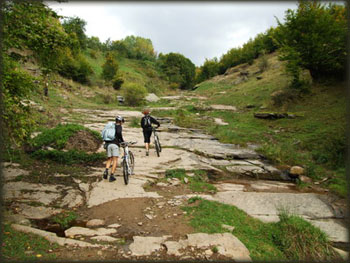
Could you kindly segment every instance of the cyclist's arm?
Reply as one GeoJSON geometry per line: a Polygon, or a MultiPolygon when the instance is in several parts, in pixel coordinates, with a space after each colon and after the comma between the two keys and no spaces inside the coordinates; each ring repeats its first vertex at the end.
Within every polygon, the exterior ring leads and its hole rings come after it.
{"type": "Polygon", "coordinates": [[[144,130],[144,120],[143,122],[144,118],[143,116],[141,119],[141,126],[144,130]]]}
{"type": "Polygon", "coordinates": [[[151,117],[151,123],[152,123],[157,125],[157,129],[160,125],[160,124],[155,118],[151,117]]]}
{"type": "Polygon", "coordinates": [[[122,126],[118,125],[116,129],[116,138],[118,138],[119,143],[121,142],[125,142],[124,141],[122,134],[122,126]]]}

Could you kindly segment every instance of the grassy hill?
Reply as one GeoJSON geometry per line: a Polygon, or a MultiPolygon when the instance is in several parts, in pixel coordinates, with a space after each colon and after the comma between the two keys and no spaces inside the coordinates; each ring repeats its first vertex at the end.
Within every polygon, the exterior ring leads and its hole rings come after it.
{"type": "MultiPolygon", "coordinates": [[[[153,112],[159,116],[173,116],[179,126],[202,128],[223,142],[242,145],[253,144],[258,146],[257,150],[274,164],[283,169],[296,165],[304,167],[307,175],[315,181],[328,178],[322,185],[343,197],[346,197],[345,161],[346,141],[345,137],[346,109],[346,94],[345,83],[338,82],[318,83],[314,81],[308,92],[300,93],[289,88],[290,79],[284,71],[284,62],[279,61],[277,52],[267,56],[267,68],[261,73],[261,58],[256,60],[251,64],[242,64],[229,69],[225,74],[216,76],[197,85],[197,89],[186,94],[195,98],[177,103],[180,109],[171,111],[153,112]],[[261,119],[254,117],[254,113],[286,113],[295,118],[267,119],[261,119]],[[215,110],[209,106],[217,104],[235,106],[237,111],[215,110]],[[215,123],[215,118],[220,118],[229,125],[223,126],[215,123]],[[207,101],[196,99],[194,95],[207,97],[207,101]]],[[[163,105],[175,103],[172,101],[163,101],[163,105]]],[[[308,187],[307,183],[301,183],[299,187],[308,187]]]]}
{"type": "Polygon", "coordinates": [[[334,82],[324,83],[313,83],[309,92],[300,94],[288,89],[289,78],[284,72],[283,63],[278,60],[278,53],[268,55],[267,61],[268,69],[258,74],[260,61],[256,59],[252,65],[243,64],[229,70],[230,74],[217,76],[199,84],[194,93],[201,96],[205,95],[210,98],[204,105],[215,104],[233,105],[237,107],[237,112],[219,111],[210,111],[209,116],[221,118],[230,125],[226,126],[208,126],[208,131],[224,142],[239,144],[243,145],[249,142],[260,145],[259,151],[273,162],[280,165],[298,165],[306,167],[308,176],[316,180],[326,177],[332,178],[324,184],[339,194],[345,197],[346,193],[345,168],[345,157],[346,141],[345,137],[346,109],[346,94],[345,83],[334,82]],[[271,120],[254,118],[256,112],[273,112],[294,114],[296,118],[286,118],[271,120]],[[242,80],[239,72],[248,72],[248,79],[242,80]]]}

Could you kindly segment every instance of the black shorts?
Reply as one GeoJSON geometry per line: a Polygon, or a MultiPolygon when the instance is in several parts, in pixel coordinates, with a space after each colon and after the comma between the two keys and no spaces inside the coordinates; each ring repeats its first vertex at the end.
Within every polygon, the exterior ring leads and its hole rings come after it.
{"type": "Polygon", "coordinates": [[[150,139],[152,134],[152,130],[143,130],[144,140],[145,143],[150,143],[150,139]]]}

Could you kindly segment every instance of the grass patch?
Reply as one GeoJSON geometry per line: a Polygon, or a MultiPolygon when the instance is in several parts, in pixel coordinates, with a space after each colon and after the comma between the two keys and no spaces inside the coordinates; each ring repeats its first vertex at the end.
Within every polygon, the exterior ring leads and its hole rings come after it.
{"type": "Polygon", "coordinates": [[[173,169],[169,170],[166,170],[165,175],[166,178],[176,178],[180,180],[182,180],[186,177],[186,173],[185,169],[173,169]]]}
{"type": "Polygon", "coordinates": [[[294,216],[290,216],[285,213],[280,215],[281,219],[280,223],[264,223],[247,215],[244,211],[232,206],[202,199],[198,197],[194,197],[188,200],[189,206],[182,207],[190,218],[190,224],[197,232],[214,233],[221,233],[229,231],[221,226],[223,224],[230,225],[235,227],[233,233],[239,240],[243,242],[248,249],[253,260],[258,260],[271,261],[276,260],[315,259],[337,259],[337,255],[330,249],[330,245],[324,233],[301,218],[294,216]],[[289,250],[291,247],[298,248],[297,256],[289,250]],[[313,258],[308,257],[309,255],[313,258]]]}
{"type": "Polygon", "coordinates": [[[78,216],[77,215],[75,212],[71,211],[65,211],[65,212],[55,215],[52,219],[53,222],[57,223],[63,228],[67,228],[70,224],[72,222],[76,220],[78,216]]]}
{"type": "Polygon", "coordinates": [[[324,233],[318,228],[314,226],[300,217],[283,212],[279,215],[280,221],[274,225],[275,231],[273,238],[274,242],[289,260],[311,260],[315,261],[340,259],[332,248],[330,243],[327,238],[326,234],[324,233]]]}
{"type": "Polygon", "coordinates": [[[131,117],[130,120],[130,127],[136,128],[140,128],[141,126],[140,122],[140,118],[135,117],[131,117]]]}
{"type": "Polygon", "coordinates": [[[100,134],[97,132],[89,129],[77,124],[66,124],[62,125],[60,124],[52,129],[43,128],[41,133],[31,140],[31,145],[36,148],[40,148],[44,146],[50,146],[56,149],[63,149],[70,137],[74,135],[77,131],[85,130],[89,132],[96,138],[101,141],[100,134]]]}
{"type": "Polygon", "coordinates": [[[186,182],[184,180],[186,177],[188,180],[189,188],[194,192],[205,192],[216,193],[217,191],[216,187],[215,186],[211,184],[206,182],[204,176],[207,174],[203,171],[199,170],[194,171],[195,175],[191,177],[190,177],[186,175],[186,171],[183,169],[173,169],[171,170],[166,170],[165,175],[166,178],[175,178],[180,179],[182,183],[186,182]]]}
{"type": "Polygon", "coordinates": [[[36,260],[41,259],[52,260],[56,259],[56,255],[48,252],[50,249],[54,249],[58,248],[58,245],[49,243],[48,241],[41,237],[31,234],[27,234],[13,230],[8,224],[3,224],[2,232],[2,236],[1,257],[6,260],[14,260],[18,262],[21,262],[29,260],[36,260]]]}
{"type": "Polygon", "coordinates": [[[61,164],[83,164],[94,163],[98,161],[105,160],[106,158],[106,154],[104,153],[95,153],[89,154],[83,151],[74,150],[70,150],[65,152],[64,151],[52,150],[51,151],[47,150],[39,150],[32,153],[31,156],[36,159],[41,160],[51,160],[61,164]]]}

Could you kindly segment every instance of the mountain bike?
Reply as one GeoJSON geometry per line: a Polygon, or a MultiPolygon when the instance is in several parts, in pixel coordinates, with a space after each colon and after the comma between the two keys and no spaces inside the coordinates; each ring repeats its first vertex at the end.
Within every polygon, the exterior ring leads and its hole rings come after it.
{"type": "Polygon", "coordinates": [[[134,156],[132,152],[130,151],[128,146],[131,145],[135,144],[137,142],[122,142],[120,144],[124,151],[124,153],[122,159],[123,174],[124,180],[125,185],[127,185],[129,181],[129,176],[133,174],[134,168],[134,156]]]}
{"type": "Polygon", "coordinates": [[[153,128],[154,140],[156,152],[158,157],[160,157],[160,153],[162,150],[161,144],[160,142],[156,128],[153,128]]]}

